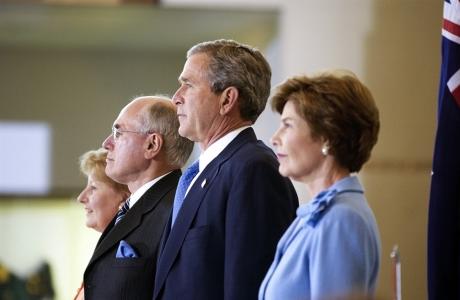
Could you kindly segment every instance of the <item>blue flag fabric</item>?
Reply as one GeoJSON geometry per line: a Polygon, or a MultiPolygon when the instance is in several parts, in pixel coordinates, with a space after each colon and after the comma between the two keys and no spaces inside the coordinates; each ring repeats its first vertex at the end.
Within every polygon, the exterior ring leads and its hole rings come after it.
{"type": "Polygon", "coordinates": [[[445,299],[460,299],[460,0],[445,0],[444,5],[444,13],[442,33],[442,60],[438,104],[438,119],[432,171],[428,227],[428,292],[430,300],[445,299]]]}

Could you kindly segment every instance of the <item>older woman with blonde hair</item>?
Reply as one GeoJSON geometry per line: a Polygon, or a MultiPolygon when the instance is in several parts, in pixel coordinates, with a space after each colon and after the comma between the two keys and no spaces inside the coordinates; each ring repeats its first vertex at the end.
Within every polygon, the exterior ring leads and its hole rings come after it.
{"type": "MultiPolygon", "coordinates": [[[[107,150],[101,148],[97,150],[92,150],[85,153],[80,157],[80,171],[87,176],[87,185],[79,195],[77,199],[83,205],[86,212],[86,226],[102,233],[104,230],[113,219],[124,202],[130,195],[130,193],[127,186],[114,181],[106,175],[105,171],[107,154],[107,150]]],[[[74,299],[78,300],[83,299],[84,292],[81,286],[74,299]]]]}
{"type": "Polygon", "coordinates": [[[86,211],[86,226],[101,232],[105,229],[118,211],[123,202],[129,197],[130,193],[127,186],[114,181],[106,175],[105,170],[106,164],[107,150],[102,148],[97,150],[89,151],[82,155],[80,159],[80,169],[87,177],[87,185],[78,197],[78,201],[83,204],[86,211]]]}
{"type": "Polygon", "coordinates": [[[272,138],[280,164],[279,172],[283,175],[304,183],[313,198],[307,203],[300,206],[297,211],[297,217],[278,243],[274,260],[263,281],[259,291],[259,299],[331,299],[361,297],[373,297],[379,270],[380,256],[380,241],[378,229],[374,215],[365,198],[363,188],[357,176],[353,174],[359,172],[364,164],[370,157],[371,151],[377,141],[379,129],[379,113],[370,91],[349,71],[333,71],[310,77],[302,76],[290,78],[278,87],[272,99],[272,106],[281,116],[281,125],[272,138]]]}

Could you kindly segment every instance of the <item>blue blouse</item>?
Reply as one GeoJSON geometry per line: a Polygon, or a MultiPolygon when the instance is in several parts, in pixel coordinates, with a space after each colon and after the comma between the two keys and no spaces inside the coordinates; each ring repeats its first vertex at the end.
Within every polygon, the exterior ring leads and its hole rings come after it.
{"type": "Polygon", "coordinates": [[[363,194],[363,189],[357,176],[349,176],[337,182],[329,188],[320,193],[308,203],[300,206],[297,211],[297,217],[279,241],[274,260],[261,285],[259,292],[259,300],[286,299],[292,300],[301,299],[323,299],[354,294],[365,295],[373,295],[378,275],[380,259],[380,241],[378,229],[375,218],[363,194]]]}

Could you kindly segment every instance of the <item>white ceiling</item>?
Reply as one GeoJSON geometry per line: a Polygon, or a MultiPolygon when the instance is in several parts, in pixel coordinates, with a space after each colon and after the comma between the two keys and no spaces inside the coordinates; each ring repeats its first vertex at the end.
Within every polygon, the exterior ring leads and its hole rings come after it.
{"type": "Polygon", "coordinates": [[[120,49],[136,49],[154,51],[181,51],[200,41],[222,38],[232,38],[258,47],[263,48],[270,42],[276,33],[277,23],[277,14],[276,10],[247,9],[173,8],[145,5],[92,6],[44,5],[20,5],[2,4],[0,8],[0,49],[6,47],[46,47],[120,49]]]}

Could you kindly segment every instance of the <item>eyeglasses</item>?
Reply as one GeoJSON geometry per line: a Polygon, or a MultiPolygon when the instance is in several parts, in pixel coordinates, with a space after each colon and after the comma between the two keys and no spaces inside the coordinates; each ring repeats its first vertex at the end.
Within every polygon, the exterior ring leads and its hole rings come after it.
{"type": "Polygon", "coordinates": [[[112,134],[114,141],[117,141],[123,133],[128,133],[145,134],[149,134],[152,132],[148,131],[139,131],[123,130],[119,129],[121,128],[112,127],[112,134]]]}

